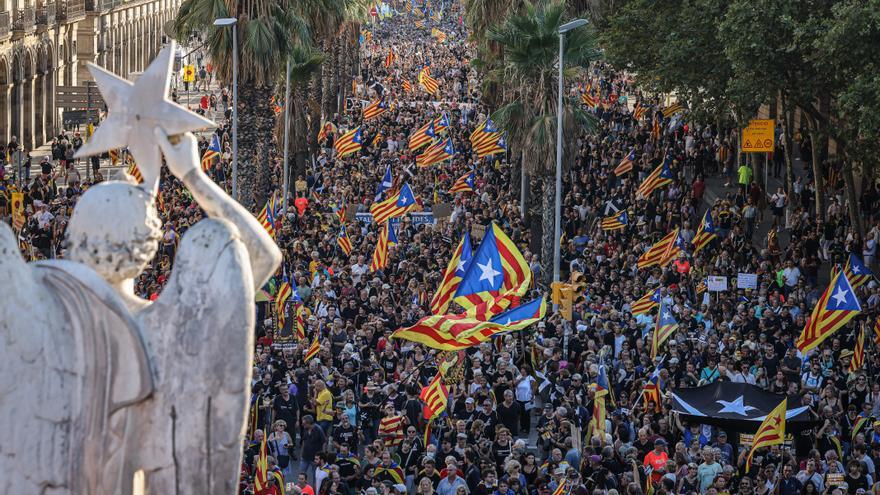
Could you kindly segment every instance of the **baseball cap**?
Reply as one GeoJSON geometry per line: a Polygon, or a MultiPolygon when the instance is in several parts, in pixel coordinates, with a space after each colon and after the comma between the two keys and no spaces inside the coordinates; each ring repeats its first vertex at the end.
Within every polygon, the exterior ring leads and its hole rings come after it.
{"type": "Polygon", "coordinates": [[[465,401],[465,403],[469,404],[473,404],[475,402],[473,398],[472,397],[468,397],[465,401]]]}
{"type": "Polygon", "coordinates": [[[406,486],[402,484],[395,484],[393,487],[394,490],[400,492],[398,493],[406,494],[407,492],[406,486]]]}
{"type": "Polygon", "coordinates": [[[667,442],[662,438],[657,438],[654,442],[655,447],[657,445],[667,446],[667,442]]]}

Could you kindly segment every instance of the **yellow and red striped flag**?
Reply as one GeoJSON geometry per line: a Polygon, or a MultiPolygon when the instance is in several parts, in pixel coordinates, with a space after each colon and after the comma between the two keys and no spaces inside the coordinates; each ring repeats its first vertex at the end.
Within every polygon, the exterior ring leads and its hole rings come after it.
{"type": "Polygon", "coordinates": [[[285,275],[275,297],[275,307],[277,315],[278,329],[284,328],[286,303],[292,294],[292,287],[285,275]]]}
{"type": "Polygon", "coordinates": [[[414,195],[408,183],[405,183],[397,193],[380,202],[372,204],[370,208],[370,212],[373,217],[373,221],[380,224],[394,218],[402,216],[416,207],[417,203],[414,195]]]}
{"type": "Polygon", "coordinates": [[[420,71],[418,79],[420,84],[425,91],[433,95],[437,95],[439,91],[439,82],[430,75],[430,70],[427,66],[420,71]]]}
{"type": "Polygon", "coordinates": [[[410,136],[409,143],[409,150],[414,151],[431,142],[437,137],[433,119],[432,121],[419,128],[410,136]]]}
{"type": "Polygon", "coordinates": [[[621,229],[625,228],[629,222],[628,216],[626,210],[622,210],[614,215],[606,217],[602,220],[600,225],[603,230],[610,231],[621,229]]]}
{"type": "Polygon", "coordinates": [[[420,167],[427,167],[444,161],[452,158],[455,153],[451,138],[446,138],[445,140],[441,140],[430,146],[421,154],[416,157],[416,164],[420,167]]]}
{"type": "Polygon", "coordinates": [[[864,364],[865,356],[865,333],[864,328],[859,328],[856,344],[854,348],[854,352],[851,358],[849,370],[852,374],[860,369],[861,369],[864,364]]]}
{"type": "Polygon", "coordinates": [[[636,315],[645,314],[649,312],[659,305],[661,300],[660,288],[659,287],[649,292],[633,303],[630,307],[630,311],[632,315],[636,315]]]}
{"type": "Polygon", "coordinates": [[[668,118],[684,109],[682,102],[677,102],[661,110],[662,114],[664,118],[668,118]]]}
{"type": "Polygon", "coordinates": [[[675,241],[678,236],[678,231],[676,228],[656,243],[638,258],[637,267],[639,269],[645,268],[660,264],[671,243],[675,242],[675,241]]]}
{"type": "Polygon", "coordinates": [[[126,153],[125,160],[128,165],[127,174],[133,178],[135,182],[139,184],[145,181],[144,180],[139,168],[132,157],[131,153],[126,153]]]}
{"type": "Polygon", "coordinates": [[[296,317],[296,336],[298,340],[305,340],[306,337],[305,332],[305,322],[307,309],[304,304],[301,303],[296,305],[295,313],[296,317]]]}
{"type": "Polygon", "coordinates": [[[303,363],[307,363],[312,359],[318,355],[321,349],[319,338],[319,333],[321,332],[316,332],[315,338],[310,346],[307,351],[303,359],[303,363]]]}
{"type": "Polygon", "coordinates": [[[437,42],[442,43],[446,41],[447,37],[447,35],[442,31],[436,28],[432,28],[431,32],[431,36],[436,39],[437,42]]]}
{"type": "Polygon", "coordinates": [[[446,313],[455,292],[462,278],[469,267],[472,256],[472,250],[469,232],[465,233],[454,252],[442,276],[440,285],[431,302],[431,312],[436,315],[446,313]]]}
{"type": "Polygon", "coordinates": [[[362,141],[361,126],[345,133],[335,142],[334,147],[337,153],[338,157],[344,157],[356,152],[362,151],[362,141]]]}
{"type": "Polygon", "coordinates": [[[671,160],[667,157],[662,164],[657,166],[642,183],[637,190],[637,193],[643,197],[647,197],[656,190],[673,182],[673,175],[669,166],[671,160]]]}
{"type": "Polygon", "coordinates": [[[632,114],[633,118],[637,121],[641,120],[647,109],[647,108],[641,105],[641,103],[637,103],[634,108],[632,114]]]}
{"type": "Polygon", "coordinates": [[[854,289],[858,289],[862,285],[870,281],[874,276],[871,271],[856,254],[850,253],[849,257],[845,266],[844,265],[844,270],[854,289]]]}
{"type": "Polygon", "coordinates": [[[634,147],[623,159],[620,163],[615,169],[614,172],[616,176],[620,176],[632,170],[636,156],[636,151],[634,147]]]}
{"type": "Polygon", "coordinates": [[[405,92],[411,92],[412,90],[412,86],[408,79],[404,79],[401,84],[404,91],[405,92]]]}
{"type": "Polygon", "coordinates": [[[496,335],[525,328],[541,320],[546,315],[546,304],[543,297],[500,313],[488,320],[482,317],[472,317],[465,313],[454,315],[433,315],[425,317],[412,326],[397,329],[391,337],[419,343],[431,348],[448,351],[464,349],[478,345],[489,340],[496,335]]]}
{"type": "Polygon", "coordinates": [[[697,253],[717,237],[717,233],[711,214],[711,207],[705,212],[700,224],[692,241],[692,245],[694,246],[694,254],[697,253]]]}
{"type": "Polygon", "coordinates": [[[587,87],[581,96],[581,100],[582,104],[592,109],[597,108],[598,101],[596,97],[592,95],[592,90],[591,86],[587,86],[587,87]]]}
{"type": "Polygon", "coordinates": [[[838,271],[835,275],[815,306],[811,315],[801,334],[795,342],[798,349],[804,353],[814,348],[857,315],[861,313],[862,309],[860,304],[848,279],[843,271],[838,271]]]}
{"type": "Polygon", "coordinates": [[[350,256],[352,250],[352,246],[351,242],[346,233],[345,225],[341,225],[339,233],[337,237],[337,244],[340,248],[344,252],[346,256],[350,256]]]}
{"type": "Polygon", "coordinates": [[[880,346],[880,316],[878,316],[873,326],[874,336],[874,341],[876,345],[880,346]]]}
{"type": "Polygon", "coordinates": [[[424,402],[423,415],[425,420],[432,420],[441,414],[447,407],[449,391],[443,382],[439,371],[428,385],[422,388],[419,398],[424,402]]]}
{"type": "Polygon", "coordinates": [[[785,430],[787,406],[787,399],[783,399],[781,403],[768,414],[759,427],[753,438],[753,443],[746,460],[745,470],[748,474],[753,456],[758,449],[774,445],[780,445],[784,443],[785,430]]]}
{"type": "Polygon", "coordinates": [[[397,245],[397,239],[394,231],[389,222],[384,222],[380,228],[379,236],[376,247],[373,253],[370,268],[371,273],[382,270],[387,266],[388,258],[388,248],[393,245],[397,245]]]}
{"type": "Polygon", "coordinates": [[[384,66],[386,69],[390,67],[394,62],[396,58],[396,54],[394,53],[393,49],[389,49],[385,59],[384,66]]]}
{"type": "Polygon", "coordinates": [[[363,120],[366,121],[376,118],[380,116],[388,111],[388,106],[384,99],[380,99],[371,103],[364,109],[363,114],[363,120]]]}
{"type": "Polygon", "coordinates": [[[268,488],[268,463],[267,436],[264,431],[264,435],[261,441],[258,458],[255,466],[254,481],[254,487],[257,492],[259,492],[268,488]]]}
{"type": "Polygon", "coordinates": [[[337,130],[336,126],[331,122],[326,122],[322,125],[316,140],[320,143],[327,140],[331,134],[336,134],[337,130]]]}
{"type": "Polygon", "coordinates": [[[651,358],[653,359],[659,354],[659,349],[671,335],[673,335],[678,328],[678,324],[668,306],[661,301],[657,316],[654,330],[652,335],[651,358]]]}

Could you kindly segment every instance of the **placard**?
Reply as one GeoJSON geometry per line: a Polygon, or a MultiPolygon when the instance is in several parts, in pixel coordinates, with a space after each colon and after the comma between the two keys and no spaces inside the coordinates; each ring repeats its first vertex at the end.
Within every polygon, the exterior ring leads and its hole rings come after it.
{"type": "Polygon", "coordinates": [[[737,278],[737,289],[757,289],[757,274],[747,273],[738,273],[737,278]]]}
{"type": "Polygon", "coordinates": [[[485,235],[487,229],[485,225],[475,224],[472,227],[471,235],[474,240],[481,240],[485,235]]]}
{"type": "Polygon", "coordinates": [[[724,291],[728,291],[728,284],[727,277],[721,276],[709,276],[707,282],[707,286],[709,291],[717,292],[724,291]]]}
{"type": "Polygon", "coordinates": [[[452,212],[451,204],[447,203],[439,203],[432,206],[432,213],[435,219],[442,219],[451,216],[452,212]]]}

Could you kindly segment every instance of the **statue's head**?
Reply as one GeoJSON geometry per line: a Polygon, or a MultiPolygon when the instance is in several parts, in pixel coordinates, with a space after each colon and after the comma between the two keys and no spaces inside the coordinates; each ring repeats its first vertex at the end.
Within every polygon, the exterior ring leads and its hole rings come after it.
{"type": "Polygon", "coordinates": [[[88,265],[110,283],[115,283],[138,276],[156,254],[161,236],[161,223],[155,207],[155,197],[148,191],[131,183],[120,181],[109,181],[93,186],[86,191],[77,203],[67,228],[67,245],[66,258],[88,265]]]}

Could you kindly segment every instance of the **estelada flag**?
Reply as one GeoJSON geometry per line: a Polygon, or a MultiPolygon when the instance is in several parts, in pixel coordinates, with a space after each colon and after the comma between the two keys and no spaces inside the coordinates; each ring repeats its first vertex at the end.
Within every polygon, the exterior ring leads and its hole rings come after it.
{"type": "Polygon", "coordinates": [[[697,253],[717,237],[716,229],[711,216],[711,208],[706,210],[700,225],[698,228],[692,243],[695,255],[697,253]]]}
{"type": "Polygon", "coordinates": [[[634,147],[623,159],[620,163],[615,169],[614,172],[617,177],[632,170],[633,166],[636,156],[636,151],[634,147]]]}
{"type": "Polygon", "coordinates": [[[497,224],[492,223],[476,251],[472,262],[462,279],[455,293],[454,301],[472,315],[482,314],[492,316],[509,305],[511,300],[509,296],[522,297],[531,286],[532,272],[520,251],[510,238],[505,234],[497,224]]]}
{"type": "Polygon", "coordinates": [[[629,224],[628,216],[626,210],[622,210],[614,215],[604,218],[601,222],[601,228],[607,231],[611,231],[625,228],[629,224]]]}
{"type": "Polygon", "coordinates": [[[632,315],[646,314],[659,305],[661,300],[660,288],[658,287],[643,296],[631,305],[630,310],[632,315]]]}
{"type": "Polygon", "coordinates": [[[387,54],[385,59],[384,66],[385,68],[389,68],[394,62],[396,58],[396,56],[393,50],[389,48],[388,54],[387,54]]]}
{"type": "Polygon", "coordinates": [[[669,233],[656,243],[638,258],[637,263],[637,268],[640,269],[660,264],[671,243],[675,242],[675,241],[678,236],[678,230],[676,229],[669,233]]]}
{"type": "Polygon", "coordinates": [[[442,276],[440,285],[436,293],[431,302],[431,310],[432,314],[444,314],[447,310],[454,294],[462,278],[469,267],[473,254],[470,239],[470,233],[466,231],[453,254],[442,276]]]}
{"type": "Polygon", "coordinates": [[[344,134],[335,142],[334,147],[339,157],[344,157],[361,150],[362,148],[362,140],[361,127],[358,127],[344,134]]]}
{"type": "Polygon", "coordinates": [[[838,271],[818,301],[808,321],[801,334],[795,342],[798,349],[804,353],[814,348],[857,315],[861,313],[862,308],[847,277],[843,271],[838,271]]]}
{"type": "Polygon", "coordinates": [[[787,399],[783,399],[781,403],[764,419],[754,436],[753,443],[746,460],[746,474],[750,470],[752,458],[757,449],[774,445],[780,445],[784,443],[787,407],[787,399]]]}

